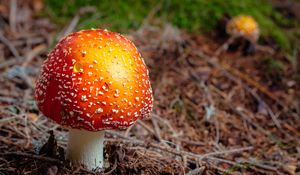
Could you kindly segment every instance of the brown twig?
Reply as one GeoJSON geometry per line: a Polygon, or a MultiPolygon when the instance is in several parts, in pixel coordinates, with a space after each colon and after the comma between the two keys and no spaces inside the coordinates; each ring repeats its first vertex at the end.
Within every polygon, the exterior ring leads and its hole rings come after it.
{"type": "Polygon", "coordinates": [[[87,7],[83,7],[79,9],[79,10],[72,19],[70,23],[66,26],[62,32],[61,31],[57,38],[59,40],[64,37],[68,35],[70,33],[74,31],[80,19],[80,16],[86,13],[96,12],[96,8],[92,6],[85,6],[87,7]]]}
{"type": "Polygon", "coordinates": [[[169,147],[169,145],[165,143],[165,142],[162,138],[160,132],[160,131],[156,118],[151,118],[152,123],[154,128],[154,134],[159,141],[161,143],[162,143],[167,147],[169,147]]]}
{"type": "Polygon", "coordinates": [[[63,164],[60,160],[48,157],[46,157],[38,155],[31,154],[27,153],[19,152],[6,152],[4,153],[0,153],[0,156],[14,156],[23,157],[31,159],[37,159],[35,160],[45,161],[61,165],[63,165],[63,164]]]}
{"type": "Polygon", "coordinates": [[[150,128],[147,124],[140,120],[138,120],[137,123],[139,125],[142,127],[148,132],[153,135],[155,135],[155,133],[152,128],[150,128]]]}
{"type": "Polygon", "coordinates": [[[0,31],[0,41],[7,46],[15,57],[19,60],[21,59],[20,55],[18,51],[12,43],[3,35],[2,31],[0,31]]]}
{"type": "Polygon", "coordinates": [[[186,174],[187,175],[202,175],[204,173],[205,169],[205,167],[203,166],[201,167],[200,167],[191,171],[186,174]]]}
{"type": "Polygon", "coordinates": [[[228,150],[222,151],[220,151],[209,153],[202,155],[202,159],[201,157],[200,160],[204,159],[206,157],[215,156],[223,154],[230,154],[240,152],[248,151],[253,150],[253,147],[251,146],[248,147],[240,148],[228,150]]]}
{"type": "Polygon", "coordinates": [[[35,47],[30,51],[26,54],[25,59],[22,64],[23,67],[25,67],[31,62],[33,58],[42,53],[47,49],[47,46],[45,44],[41,44],[35,47]]]}
{"type": "Polygon", "coordinates": [[[219,56],[222,52],[227,50],[229,46],[237,37],[235,36],[230,36],[229,40],[228,38],[227,41],[222,44],[214,53],[215,58],[216,57],[219,56]]]}
{"type": "Polygon", "coordinates": [[[10,7],[9,22],[10,26],[12,31],[15,32],[16,32],[16,19],[17,13],[16,15],[17,11],[17,0],[11,0],[10,3],[10,7]]]}
{"type": "Polygon", "coordinates": [[[211,155],[215,156],[218,155],[233,153],[236,153],[246,151],[253,149],[252,147],[248,147],[244,148],[230,150],[217,152],[207,153],[210,155],[201,155],[190,152],[185,151],[163,146],[157,144],[151,143],[145,143],[144,141],[132,138],[129,138],[125,137],[122,135],[112,131],[107,131],[106,133],[122,138],[122,140],[116,139],[108,139],[105,141],[115,142],[119,142],[135,144],[145,147],[152,147],[166,152],[171,153],[178,156],[186,155],[186,156],[191,158],[195,160],[213,159],[211,155]]]}
{"type": "MultiPolygon", "coordinates": [[[[144,148],[148,148],[151,147],[153,148],[176,155],[177,156],[183,156],[193,161],[199,162],[200,166],[203,166],[207,164],[207,163],[201,160],[200,160],[202,156],[198,154],[193,153],[181,150],[177,150],[172,148],[169,148],[155,144],[151,143],[144,143],[143,141],[135,139],[127,138],[121,140],[119,139],[106,139],[106,141],[116,143],[131,144],[140,145],[132,149],[137,149],[148,150],[144,148]]],[[[214,157],[208,156],[210,157],[206,157],[203,159],[220,162],[233,164],[234,165],[238,164],[236,162],[224,159],[214,157]]],[[[231,150],[226,151],[228,152],[220,152],[215,154],[215,155],[219,155],[229,153],[236,153],[239,151],[237,150],[231,152],[231,150]]],[[[216,167],[214,165],[210,165],[213,166],[221,172],[226,174],[226,170],[216,167]]],[[[108,132],[110,133],[108,134],[116,134],[114,133],[108,132]]],[[[119,136],[118,133],[116,136],[120,137],[119,136]]],[[[123,137],[121,134],[121,138],[123,137]]],[[[128,147],[126,148],[130,148],[132,147],[128,147]]]]}

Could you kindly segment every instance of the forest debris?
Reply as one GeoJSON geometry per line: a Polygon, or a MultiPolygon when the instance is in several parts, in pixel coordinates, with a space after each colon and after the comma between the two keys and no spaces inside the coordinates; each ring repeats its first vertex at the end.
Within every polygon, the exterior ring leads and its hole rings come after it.
{"type": "Polygon", "coordinates": [[[283,170],[285,170],[288,174],[292,175],[296,175],[297,166],[292,164],[287,164],[289,165],[284,165],[282,166],[283,170]]]}
{"type": "Polygon", "coordinates": [[[96,8],[91,6],[86,6],[88,7],[83,7],[80,9],[79,10],[76,14],[72,19],[68,25],[62,30],[64,31],[61,31],[57,38],[59,41],[62,38],[66,36],[72,32],[73,32],[77,25],[79,21],[81,15],[84,15],[86,13],[92,13],[96,11],[96,8]]]}
{"type": "MultiPolygon", "coordinates": [[[[20,55],[18,51],[15,47],[11,42],[11,41],[8,40],[4,35],[2,31],[0,31],[0,41],[6,45],[17,59],[19,60],[21,59],[20,55]]],[[[13,0],[12,1],[13,3],[13,0]]]]}
{"type": "Polygon", "coordinates": [[[186,174],[187,175],[202,175],[205,170],[205,167],[201,167],[196,169],[195,169],[186,174]]]}
{"type": "Polygon", "coordinates": [[[11,0],[10,3],[10,8],[9,21],[11,29],[13,32],[16,32],[16,25],[17,9],[17,0],[11,0]]]}
{"type": "Polygon", "coordinates": [[[3,152],[5,153],[0,153],[0,156],[6,157],[7,156],[11,156],[22,157],[26,158],[39,160],[49,162],[60,165],[64,164],[63,163],[57,159],[41,156],[28,153],[18,152],[3,152]]]}

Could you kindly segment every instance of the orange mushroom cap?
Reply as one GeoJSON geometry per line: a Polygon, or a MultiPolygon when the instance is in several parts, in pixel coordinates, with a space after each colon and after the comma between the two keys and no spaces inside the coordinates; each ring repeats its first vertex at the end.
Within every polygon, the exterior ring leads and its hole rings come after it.
{"type": "Polygon", "coordinates": [[[130,127],[138,118],[145,118],[149,116],[153,106],[153,102],[152,91],[149,79],[149,73],[142,57],[133,43],[121,35],[110,31],[99,29],[93,30],[85,30],[73,33],[62,39],[48,56],[42,67],[41,73],[36,84],[35,96],[38,107],[44,115],[62,125],[78,129],[83,129],[91,131],[95,131],[107,129],[124,129],[130,127]]]}
{"type": "Polygon", "coordinates": [[[226,28],[227,33],[234,36],[242,36],[250,40],[251,41],[255,42],[258,40],[260,31],[259,32],[259,27],[257,23],[253,17],[245,15],[240,15],[235,17],[234,17],[227,23],[226,28]]]}

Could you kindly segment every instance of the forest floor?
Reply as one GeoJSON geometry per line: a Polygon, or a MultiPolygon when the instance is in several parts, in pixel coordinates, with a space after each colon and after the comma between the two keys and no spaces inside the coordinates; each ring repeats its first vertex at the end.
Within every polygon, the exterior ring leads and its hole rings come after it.
{"type": "Polygon", "coordinates": [[[61,31],[46,18],[34,16],[39,7],[24,4],[17,7],[15,13],[8,13],[11,4],[0,4],[0,171],[0,175],[25,174],[46,174],[50,175],[63,174],[184,174],[192,175],[201,174],[245,174],[249,175],[270,174],[300,174],[300,98],[299,55],[289,55],[279,49],[271,42],[258,46],[254,53],[245,55],[245,50],[241,46],[249,50],[243,41],[216,56],[216,51],[226,42],[227,36],[220,36],[216,31],[206,35],[188,34],[168,24],[160,28],[149,25],[146,20],[139,30],[132,32],[126,36],[134,42],[142,54],[149,69],[154,96],[154,109],[150,120],[140,121],[125,131],[106,131],[106,163],[104,172],[94,173],[81,166],[75,166],[63,159],[67,141],[67,130],[44,117],[37,109],[33,95],[35,83],[40,67],[50,50],[60,38],[74,30],[76,25],[76,17],[61,31]],[[45,151],[39,151],[44,144],[45,151]]]}

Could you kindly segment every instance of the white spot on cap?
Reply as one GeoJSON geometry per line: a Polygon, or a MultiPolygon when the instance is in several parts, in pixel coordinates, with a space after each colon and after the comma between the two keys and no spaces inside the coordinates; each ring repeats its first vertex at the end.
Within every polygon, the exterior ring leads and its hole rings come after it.
{"type": "Polygon", "coordinates": [[[113,114],[114,113],[118,113],[119,111],[115,109],[112,109],[113,114]]]}
{"type": "Polygon", "coordinates": [[[139,102],[137,101],[139,101],[139,97],[135,97],[135,101],[139,102]]]}
{"type": "Polygon", "coordinates": [[[85,102],[85,101],[89,101],[88,100],[86,96],[87,95],[82,95],[81,98],[81,100],[85,102]]]}
{"type": "Polygon", "coordinates": [[[102,108],[98,108],[98,110],[97,108],[95,112],[98,113],[102,113],[103,111],[103,109],[102,108]]]}

